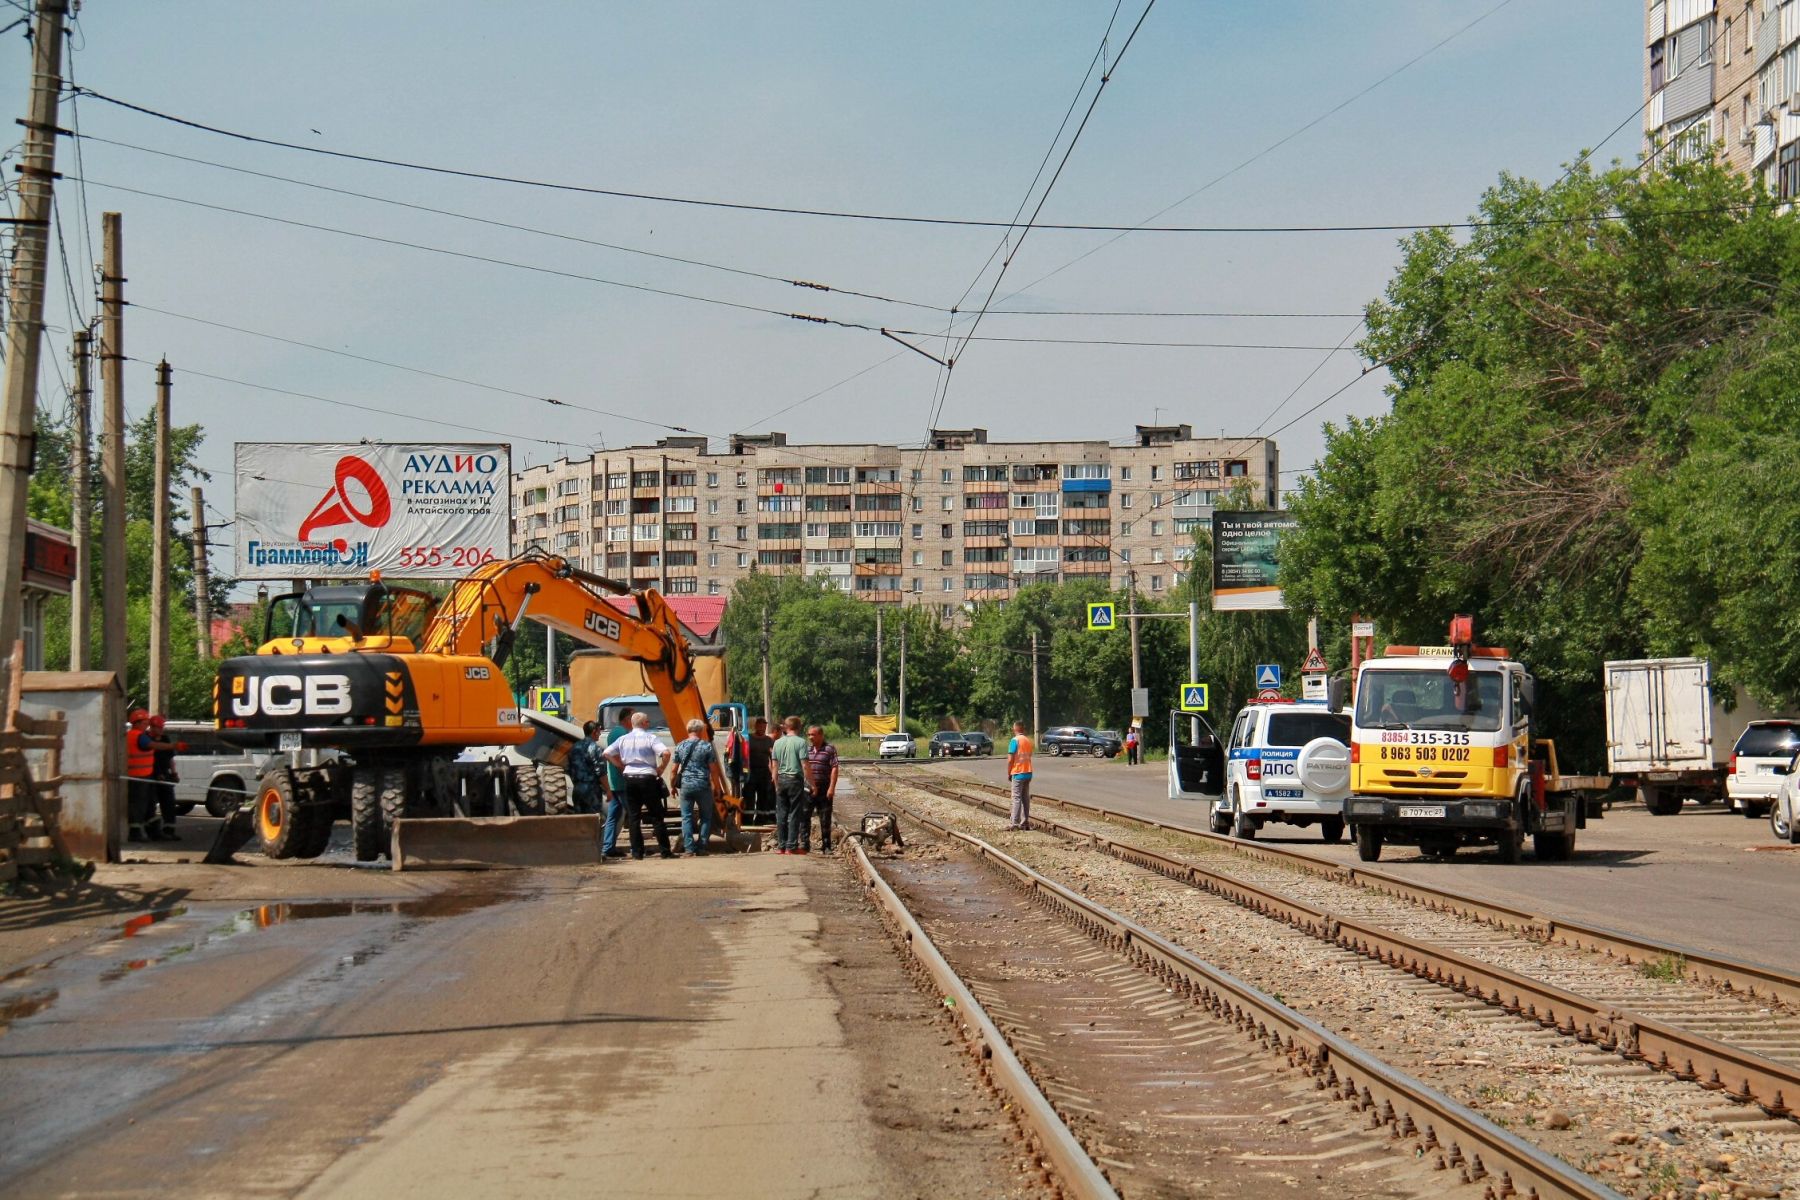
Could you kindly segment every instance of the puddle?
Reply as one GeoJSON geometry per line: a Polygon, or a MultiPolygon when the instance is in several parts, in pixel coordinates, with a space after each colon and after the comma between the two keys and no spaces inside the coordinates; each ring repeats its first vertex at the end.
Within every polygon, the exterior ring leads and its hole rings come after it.
{"type": "Polygon", "coordinates": [[[59,994],[57,990],[52,989],[0,1000],[0,1033],[4,1032],[13,1022],[27,1018],[47,1008],[55,1002],[59,994]]]}

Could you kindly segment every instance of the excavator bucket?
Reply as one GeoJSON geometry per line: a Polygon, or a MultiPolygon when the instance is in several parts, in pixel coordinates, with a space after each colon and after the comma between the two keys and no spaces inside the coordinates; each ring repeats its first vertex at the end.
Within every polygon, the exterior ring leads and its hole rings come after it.
{"type": "Polygon", "coordinates": [[[601,817],[595,813],[570,815],[461,818],[403,818],[393,823],[391,850],[394,870],[470,870],[591,864],[601,861],[601,817]]]}

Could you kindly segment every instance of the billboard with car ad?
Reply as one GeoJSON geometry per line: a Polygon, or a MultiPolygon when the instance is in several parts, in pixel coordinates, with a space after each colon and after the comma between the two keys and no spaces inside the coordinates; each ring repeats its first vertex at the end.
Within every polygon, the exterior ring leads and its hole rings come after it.
{"type": "Polygon", "coordinates": [[[510,446],[500,444],[378,443],[238,443],[236,447],[236,575],[245,579],[364,579],[373,571],[404,578],[457,578],[510,552],[510,446]]]}
{"type": "Polygon", "coordinates": [[[1278,549],[1281,535],[1298,524],[1295,518],[1283,511],[1233,511],[1213,513],[1213,610],[1218,611],[1282,610],[1286,607],[1278,582],[1278,549]]]}

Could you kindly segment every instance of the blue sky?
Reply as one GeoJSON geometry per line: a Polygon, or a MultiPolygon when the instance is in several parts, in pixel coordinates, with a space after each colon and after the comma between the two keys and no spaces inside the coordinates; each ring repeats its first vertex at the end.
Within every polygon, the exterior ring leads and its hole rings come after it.
{"type": "MultiPolygon", "coordinates": [[[[99,92],[210,124],[325,148],[601,187],[789,206],[998,219],[1012,216],[1095,52],[1114,6],[1092,0],[886,4],[336,2],[284,5],[86,0],[74,40],[74,78],[99,92]]],[[[66,246],[79,277],[105,208],[124,211],[130,356],[174,363],[176,420],[205,425],[210,502],[228,512],[234,441],[483,438],[432,424],[453,421],[506,433],[517,465],[557,456],[551,441],[616,447],[654,440],[668,423],[714,434],[781,428],[793,440],[918,442],[928,425],[939,369],[877,335],[345,237],[116,190],[118,186],[581,275],[887,327],[941,330],[944,314],[830,294],[380,204],[88,141],[79,167],[67,140],[58,150],[66,246]],[[548,405],[151,313],[151,307],[639,418],[648,424],[548,405]],[[198,372],[341,401],[373,413],[205,378],[198,372]]],[[[1348,224],[1460,219],[1502,170],[1547,179],[1641,103],[1641,14],[1632,3],[1514,1],[1346,108],[1161,218],[1173,224],[1348,224]]],[[[1042,214],[1047,221],[1135,224],[1303,126],[1486,11],[1499,0],[1239,3],[1159,1],[1116,69],[1042,214]]],[[[118,142],[598,241],[946,307],[965,291],[997,242],[997,232],[728,212],[457,180],[244,144],[86,100],[62,122],[118,142]]],[[[1153,418],[1235,436],[1280,425],[1358,374],[1355,355],[1334,355],[1272,421],[1268,415],[1326,356],[1323,352],[984,342],[970,344],[953,374],[938,425],[988,427],[998,438],[1123,438],[1153,418]]],[[[1381,289],[1398,259],[1395,234],[1134,234],[1069,265],[1108,236],[1044,231],[1029,235],[1002,284],[1003,307],[1024,309],[1354,313],[1381,289]]],[[[991,314],[980,335],[1331,346],[1357,319],[1168,319],[991,314]]],[[[1278,436],[1285,469],[1305,468],[1324,445],[1318,422],[1385,406],[1374,376],[1278,436]]],[[[16,29],[0,43],[0,101],[23,111],[28,52],[16,29]]],[[[152,367],[129,365],[127,407],[140,413],[151,400],[152,367]]],[[[1116,55],[1143,2],[1123,0],[1108,53],[1116,55]]],[[[1640,134],[1634,120],[1601,153],[1634,158],[1640,134]]],[[[69,307],[57,278],[48,320],[66,332],[69,307]]]]}

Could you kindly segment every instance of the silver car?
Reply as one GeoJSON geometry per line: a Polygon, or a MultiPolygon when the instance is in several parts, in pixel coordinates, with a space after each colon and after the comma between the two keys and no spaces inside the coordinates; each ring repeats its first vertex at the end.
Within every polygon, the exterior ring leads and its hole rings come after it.
{"type": "Polygon", "coordinates": [[[1796,754],[1787,764],[1774,767],[1772,772],[1781,777],[1781,782],[1769,809],[1769,818],[1772,831],[1778,840],[1800,845],[1800,754],[1796,754]]]}
{"type": "Polygon", "coordinates": [[[900,757],[909,758],[916,758],[916,742],[911,736],[903,733],[892,733],[884,736],[879,746],[878,757],[884,759],[900,757]]]}

